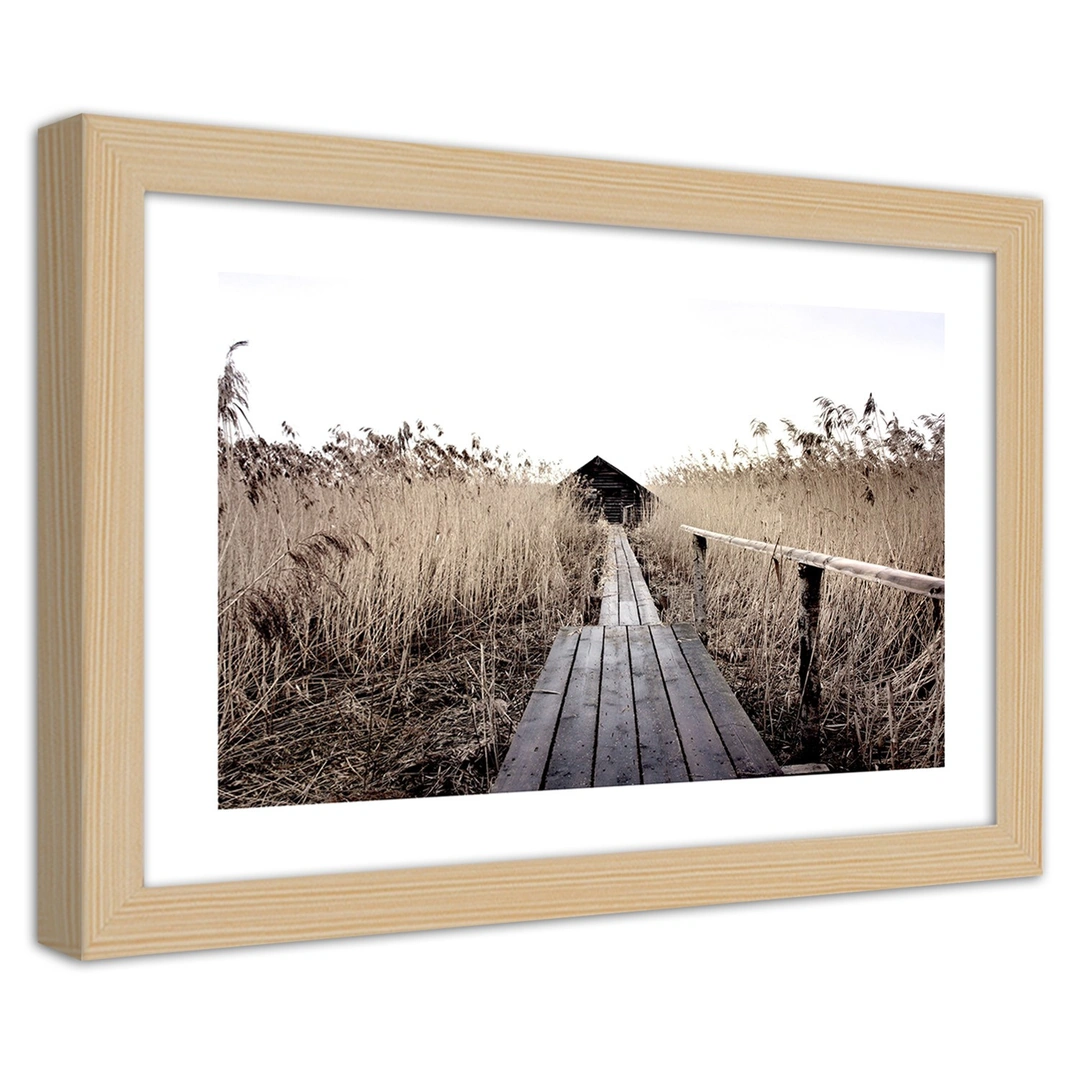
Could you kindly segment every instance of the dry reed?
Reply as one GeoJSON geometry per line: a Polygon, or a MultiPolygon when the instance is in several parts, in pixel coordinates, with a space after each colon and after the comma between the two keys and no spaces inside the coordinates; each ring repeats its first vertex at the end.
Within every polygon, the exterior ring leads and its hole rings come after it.
{"type": "Polygon", "coordinates": [[[582,514],[576,493],[553,485],[545,470],[486,449],[475,439],[469,448],[454,447],[420,423],[391,435],[337,432],[321,449],[302,450],[287,426],[278,442],[241,434],[248,387],[229,354],[219,396],[219,802],[223,808],[487,791],[509,742],[512,716],[519,715],[558,626],[580,622],[601,553],[602,532],[582,514]]]}
{"type": "MultiPolygon", "coordinates": [[[[752,428],[759,450],[737,447],[733,456],[709,454],[681,461],[653,480],[659,508],[634,536],[654,587],[667,593],[669,620],[692,620],[690,535],[678,528],[682,522],[715,531],[944,577],[944,417],[932,414],[907,427],[881,413],[871,397],[861,416],[822,397],[816,430],[802,431],[785,422],[787,439],[768,442],[769,429],[757,420],[752,428]]],[[[838,575],[824,574],[816,654],[822,679],[822,737],[824,760],[837,770],[930,767],[944,764],[944,628],[942,606],[922,597],[838,575]]],[[[782,762],[793,760],[799,743],[798,581],[796,564],[711,542],[706,560],[710,647],[739,697],[782,762]]]]}

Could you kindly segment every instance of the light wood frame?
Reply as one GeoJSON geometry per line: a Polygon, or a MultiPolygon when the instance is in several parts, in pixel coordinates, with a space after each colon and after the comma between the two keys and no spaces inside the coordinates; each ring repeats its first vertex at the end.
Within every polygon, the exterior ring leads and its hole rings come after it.
{"type": "Polygon", "coordinates": [[[76,957],[93,958],[1034,875],[1041,870],[1041,553],[1042,205],[1026,199],[141,121],[83,115],[44,127],[39,134],[39,940],[76,957]],[[143,194],[150,191],[994,253],[996,260],[996,823],[991,826],[878,835],[149,888],[143,882],[143,194]]]}

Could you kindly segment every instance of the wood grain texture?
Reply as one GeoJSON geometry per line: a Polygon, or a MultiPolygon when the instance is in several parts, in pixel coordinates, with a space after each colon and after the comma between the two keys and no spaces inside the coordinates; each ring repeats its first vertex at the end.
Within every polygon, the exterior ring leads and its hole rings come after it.
{"type": "Polygon", "coordinates": [[[494,793],[539,789],[545,774],[552,742],[556,732],[579,642],[579,629],[563,628],[559,632],[531,695],[499,774],[492,788],[494,793]]]}
{"type": "Polygon", "coordinates": [[[621,525],[610,525],[599,619],[601,625],[659,624],[661,619],[637,558],[621,525]]]}
{"type": "Polygon", "coordinates": [[[596,750],[593,783],[596,787],[637,784],[641,782],[636,723],[626,627],[617,625],[604,625],[603,671],[598,706],[596,750]]]}
{"type": "Polygon", "coordinates": [[[996,565],[997,623],[997,823],[1027,849],[1041,868],[1042,646],[1041,580],[1042,532],[1042,295],[1043,240],[1041,203],[1030,203],[1026,220],[1012,229],[996,255],[997,434],[996,451],[997,538],[996,565]]]}
{"type": "Polygon", "coordinates": [[[850,576],[905,591],[937,599],[945,599],[945,579],[898,569],[878,564],[873,564],[809,550],[785,547],[772,543],[731,536],[688,525],[682,524],[680,528],[700,539],[711,540],[825,570],[850,576]]]}
{"type": "Polygon", "coordinates": [[[40,132],[39,298],[39,935],[44,944],[88,958],[1032,875],[1041,868],[1041,518],[1042,210],[1037,201],[815,180],[420,146],[84,116],[40,132]],[[878,836],[716,847],[150,889],[142,885],[142,352],[143,198],[155,191],[985,252],[996,255],[997,381],[997,817],[994,826],[878,836]]]}
{"type": "Polygon", "coordinates": [[[708,710],[672,628],[668,626],[654,625],[651,629],[653,641],[689,775],[691,780],[712,780],[736,778],[736,770],[708,710]]]}
{"type": "Polygon", "coordinates": [[[79,954],[87,959],[497,923],[837,893],[1028,876],[1037,871],[1028,852],[1008,839],[997,826],[968,829],[575,857],[386,872],[344,874],[137,890],[79,954]]]}
{"type": "Polygon", "coordinates": [[[76,117],[39,133],[38,220],[38,460],[38,713],[39,717],[37,815],[39,941],[65,951],[77,953],[82,936],[81,898],[85,889],[82,860],[81,752],[83,624],[82,611],[82,345],[83,192],[81,123],[76,117]]]}
{"type": "Polygon", "coordinates": [[[599,626],[584,626],[580,629],[578,645],[544,780],[544,787],[549,789],[591,787],[594,763],[605,629],[599,626]]]}
{"type": "Polygon", "coordinates": [[[629,625],[627,630],[635,707],[642,784],[687,782],[690,777],[660,665],[649,626],[629,625]]]}
{"type": "Polygon", "coordinates": [[[617,625],[565,628],[558,634],[530,702],[513,737],[503,765],[491,790],[495,793],[634,784],[725,780],[783,774],[777,763],[690,624],[662,625],[633,622],[617,625]]]}
{"type": "Polygon", "coordinates": [[[759,733],[723,677],[702,642],[694,626],[690,624],[674,624],[671,628],[708,711],[739,777],[779,776],[783,771],[765,745],[759,733]]]}
{"type": "Polygon", "coordinates": [[[660,624],[661,620],[657,608],[645,579],[643,572],[624,532],[620,541],[623,547],[631,587],[638,611],[638,619],[641,624],[660,624]]]}

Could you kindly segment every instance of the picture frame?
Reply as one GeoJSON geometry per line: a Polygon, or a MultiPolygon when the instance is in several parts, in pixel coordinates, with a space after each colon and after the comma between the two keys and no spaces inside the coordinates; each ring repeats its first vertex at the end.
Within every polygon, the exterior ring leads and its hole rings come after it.
{"type": "Polygon", "coordinates": [[[517,154],[80,115],[39,131],[38,934],[43,945],[85,959],[1029,876],[1041,872],[1041,573],[1042,205],[1038,200],[650,165],[517,154]],[[144,197],[155,192],[988,253],[996,260],[996,499],[995,822],[979,827],[562,857],[156,887],[144,885],[143,575],[144,497],[143,388],[144,197]]]}

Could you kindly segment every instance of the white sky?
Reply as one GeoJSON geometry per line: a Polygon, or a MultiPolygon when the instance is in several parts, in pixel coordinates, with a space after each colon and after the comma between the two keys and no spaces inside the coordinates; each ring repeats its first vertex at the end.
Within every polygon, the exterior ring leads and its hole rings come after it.
{"type": "Polygon", "coordinates": [[[305,445],[321,443],[332,425],[392,432],[405,420],[437,424],[460,446],[477,433],[486,445],[575,468],[598,453],[640,480],[689,451],[730,450],[736,439],[748,444],[752,419],[764,419],[777,435],[781,416],[807,426],[819,394],[861,410],[868,394],[906,421],[920,413],[944,411],[945,318],[939,309],[918,307],[919,283],[940,273],[955,254],[390,212],[154,196],[167,202],[180,231],[197,219],[208,248],[203,261],[215,267],[214,371],[233,341],[251,342],[236,358],[251,382],[250,416],[257,432],[275,438],[286,419],[305,445]],[[839,274],[849,283],[839,293],[832,282],[839,274]]]}

